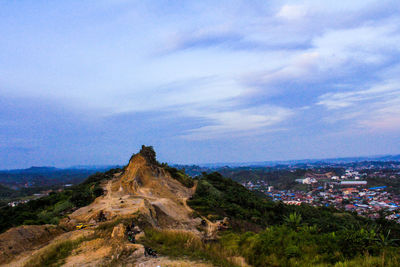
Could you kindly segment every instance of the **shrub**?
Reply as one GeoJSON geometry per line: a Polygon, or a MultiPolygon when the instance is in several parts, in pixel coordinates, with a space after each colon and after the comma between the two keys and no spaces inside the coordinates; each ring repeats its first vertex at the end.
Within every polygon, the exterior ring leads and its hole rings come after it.
{"type": "Polygon", "coordinates": [[[168,166],[169,165],[165,163],[161,165],[165,168],[163,169],[170,173],[171,177],[178,181],[183,185],[186,187],[190,188],[194,186],[194,182],[192,178],[187,175],[182,171],[172,167],[168,166]]]}
{"type": "Polygon", "coordinates": [[[21,204],[15,207],[8,207],[8,206],[0,208],[0,233],[3,232],[12,227],[18,226],[22,224],[39,224],[58,223],[59,218],[63,217],[66,212],[74,208],[78,208],[89,204],[97,197],[104,193],[99,183],[113,178],[115,173],[123,171],[117,167],[104,173],[97,173],[90,176],[82,183],[67,189],[61,192],[53,192],[47,196],[21,204]]]}
{"type": "Polygon", "coordinates": [[[160,253],[172,257],[180,257],[184,256],[198,260],[206,260],[211,262],[217,266],[226,267],[232,267],[236,266],[233,262],[229,260],[229,257],[233,255],[228,251],[219,243],[212,243],[204,244],[198,236],[190,232],[173,230],[168,230],[146,229],[145,232],[145,240],[143,240],[144,244],[156,250],[160,253]]]}

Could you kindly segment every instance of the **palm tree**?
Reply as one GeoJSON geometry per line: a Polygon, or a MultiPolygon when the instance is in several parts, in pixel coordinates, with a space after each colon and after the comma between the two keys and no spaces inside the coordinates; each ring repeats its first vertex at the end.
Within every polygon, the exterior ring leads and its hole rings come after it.
{"type": "Polygon", "coordinates": [[[284,222],[290,227],[297,230],[298,227],[300,226],[302,219],[301,215],[296,212],[292,212],[294,213],[290,213],[289,216],[284,216],[284,222]]]}
{"type": "Polygon", "coordinates": [[[377,236],[376,240],[379,245],[383,250],[382,255],[382,263],[381,261],[382,266],[384,266],[385,260],[385,247],[395,245],[395,243],[400,239],[394,239],[390,238],[390,234],[391,230],[389,229],[386,235],[385,235],[381,233],[378,235],[377,236]]]}

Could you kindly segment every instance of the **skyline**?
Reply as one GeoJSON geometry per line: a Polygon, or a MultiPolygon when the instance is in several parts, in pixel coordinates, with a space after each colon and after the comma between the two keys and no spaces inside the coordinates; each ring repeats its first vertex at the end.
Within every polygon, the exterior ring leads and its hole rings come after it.
{"type": "Polygon", "coordinates": [[[153,145],[160,160],[180,164],[226,162],[244,162],[400,154],[400,6],[394,1],[353,1],[349,4],[330,1],[224,1],[219,2],[141,1],[116,0],[112,1],[49,2],[41,1],[0,1],[0,152],[0,170],[33,166],[56,166],[122,164],[143,145],[153,145]]]}
{"type": "MultiPolygon", "coordinates": [[[[276,160],[264,161],[242,162],[206,162],[181,164],[172,162],[165,162],[170,165],[175,166],[196,166],[208,168],[220,168],[228,166],[232,168],[241,167],[266,167],[284,164],[282,165],[302,164],[306,163],[313,164],[321,163],[330,164],[342,164],[366,162],[378,161],[381,162],[399,162],[400,154],[394,155],[385,154],[387,155],[379,155],[359,156],[349,157],[327,158],[310,158],[298,159],[276,160]]],[[[29,166],[13,169],[0,169],[0,171],[9,171],[28,170],[34,168],[48,168],[57,170],[78,169],[85,169],[89,170],[94,169],[106,169],[118,167],[122,167],[130,162],[127,159],[126,162],[122,162],[113,164],[75,165],[65,166],[29,166]]],[[[132,154],[131,156],[135,155],[138,151],[132,154]]]]}

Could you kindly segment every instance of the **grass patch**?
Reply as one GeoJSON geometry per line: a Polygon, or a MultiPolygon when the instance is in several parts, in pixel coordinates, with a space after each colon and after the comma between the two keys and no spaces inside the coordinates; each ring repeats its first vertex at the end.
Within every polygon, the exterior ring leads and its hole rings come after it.
{"type": "Polygon", "coordinates": [[[97,231],[100,232],[110,230],[111,230],[116,226],[121,223],[124,223],[125,220],[122,218],[117,218],[117,219],[110,221],[104,222],[98,225],[97,229],[96,227],[96,233],[97,231]]]}
{"type": "Polygon", "coordinates": [[[174,258],[179,258],[186,257],[193,260],[199,260],[211,262],[217,266],[226,267],[238,266],[231,262],[228,258],[234,255],[225,250],[223,246],[217,242],[204,244],[199,237],[189,232],[173,230],[167,230],[147,229],[145,232],[145,239],[143,241],[144,245],[156,250],[159,253],[174,258]]]}
{"type": "Polygon", "coordinates": [[[23,267],[39,267],[46,266],[51,267],[60,266],[64,264],[66,259],[71,253],[75,249],[84,241],[90,240],[90,237],[83,237],[75,240],[71,240],[61,241],[48,247],[43,251],[38,254],[34,255],[23,267]]]}
{"type": "Polygon", "coordinates": [[[395,267],[399,266],[400,260],[400,256],[397,251],[394,251],[389,249],[384,251],[379,256],[375,256],[367,255],[359,256],[351,260],[347,260],[342,262],[339,262],[334,265],[334,267],[368,267],[372,266],[387,267],[395,267]]]}
{"type": "Polygon", "coordinates": [[[122,223],[125,226],[130,225],[133,219],[131,218],[118,218],[114,220],[101,223],[95,230],[95,234],[98,236],[103,237],[108,237],[112,232],[114,228],[115,227],[120,224],[122,223]]]}

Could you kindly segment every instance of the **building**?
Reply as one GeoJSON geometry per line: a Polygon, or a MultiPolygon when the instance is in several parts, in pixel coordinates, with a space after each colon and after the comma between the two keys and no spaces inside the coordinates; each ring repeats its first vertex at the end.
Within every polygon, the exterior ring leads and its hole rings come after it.
{"type": "Polygon", "coordinates": [[[341,181],[340,184],[342,186],[365,186],[367,185],[367,181],[341,181]]]}
{"type": "Polygon", "coordinates": [[[296,179],[296,182],[304,184],[310,184],[317,183],[317,180],[315,178],[307,177],[308,178],[300,179],[296,179]]]}

